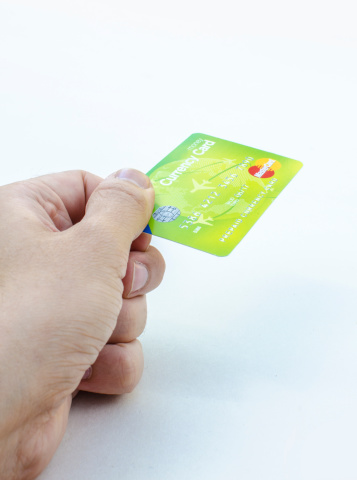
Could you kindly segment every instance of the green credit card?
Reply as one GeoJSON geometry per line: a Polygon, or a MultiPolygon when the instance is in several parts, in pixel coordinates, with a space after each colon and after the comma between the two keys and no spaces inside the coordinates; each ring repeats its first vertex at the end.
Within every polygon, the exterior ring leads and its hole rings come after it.
{"type": "Polygon", "coordinates": [[[203,134],[195,133],[188,138],[148,172],[155,191],[155,207],[147,227],[146,232],[219,256],[227,256],[241,240],[273,201],[302,167],[302,162],[203,134]]]}

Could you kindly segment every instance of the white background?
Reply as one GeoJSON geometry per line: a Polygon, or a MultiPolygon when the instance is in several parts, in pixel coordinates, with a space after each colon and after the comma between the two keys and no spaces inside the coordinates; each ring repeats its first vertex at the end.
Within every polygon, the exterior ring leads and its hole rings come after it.
{"type": "Polygon", "coordinates": [[[153,242],[167,258],[167,273],[163,285],[149,296],[149,323],[142,338],[146,359],[144,377],[134,393],[117,398],[83,394],[75,399],[65,439],[41,480],[86,479],[187,480],[357,480],[357,417],[356,224],[357,30],[352,1],[218,1],[184,0],[180,2],[92,0],[0,1],[0,184],[51,172],[81,168],[103,176],[127,165],[147,171],[193,132],[202,132],[303,161],[304,167],[228,258],[219,258],[154,237],[153,242]]]}

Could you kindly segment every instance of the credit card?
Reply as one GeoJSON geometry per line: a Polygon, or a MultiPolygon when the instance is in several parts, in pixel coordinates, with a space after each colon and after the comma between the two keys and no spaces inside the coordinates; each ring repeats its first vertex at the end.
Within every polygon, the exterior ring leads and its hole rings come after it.
{"type": "Polygon", "coordinates": [[[233,250],[273,201],[302,167],[299,161],[200,133],[195,133],[188,138],[147,173],[155,189],[155,207],[145,232],[219,256],[226,256],[233,250]]]}

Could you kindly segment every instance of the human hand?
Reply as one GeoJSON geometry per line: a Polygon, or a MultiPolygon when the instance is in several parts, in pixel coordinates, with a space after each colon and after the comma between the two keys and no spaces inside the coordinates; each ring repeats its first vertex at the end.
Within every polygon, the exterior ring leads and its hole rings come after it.
{"type": "Polygon", "coordinates": [[[148,178],[138,171],[125,169],[103,180],[91,174],[77,171],[44,176],[0,188],[0,422],[0,479],[30,480],[36,477],[50,461],[65,432],[73,393],[78,389],[99,393],[118,394],[131,391],[139,381],[143,368],[142,348],[136,337],[142,333],[146,319],[146,293],[158,286],[162,279],[165,266],[161,255],[150,243],[150,236],[141,233],[149,220],[154,204],[154,191],[148,178]]]}

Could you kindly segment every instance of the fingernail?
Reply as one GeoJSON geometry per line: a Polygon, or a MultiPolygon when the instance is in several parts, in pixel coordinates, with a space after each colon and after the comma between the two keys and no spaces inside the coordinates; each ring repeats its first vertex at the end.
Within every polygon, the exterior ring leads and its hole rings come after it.
{"type": "Polygon", "coordinates": [[[115,174],[115,177],[122,180],[126,180],[131,182],[135,184],[141,188],[146,189],[150,187],[151,183],[149,179],[146,175],[139,171],[134,169],[133,169],[126,168],[119,171],[115,174]]]}
{"type": "Polygon", "coordinates": [[[147,269],[145,265],[139,262],[135,262],[134,265],[133,277],[132,286],[130,293],[131,294],[136,292],[142,288],[144,287],[147,282],[149,274],[147,269]]]}
{"type": "Polygon", "coordinates": [[[82,378],[82,380],[86,380],[90,378],[92,374],[92,367],[90,366],[85,372],[82,378]]]}

